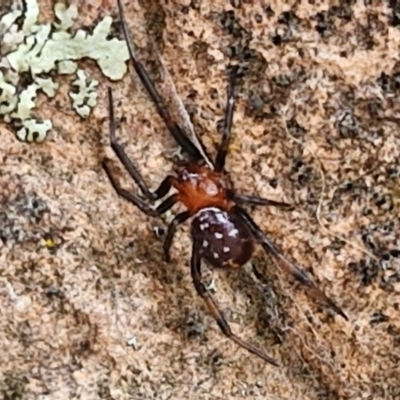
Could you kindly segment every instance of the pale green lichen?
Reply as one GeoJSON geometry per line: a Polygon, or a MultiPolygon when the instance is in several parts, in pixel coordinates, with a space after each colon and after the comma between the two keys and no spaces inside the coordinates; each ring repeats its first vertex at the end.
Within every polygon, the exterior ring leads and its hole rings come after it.
{"type": "Polygon", "coordinates": [[[11,121],[10,117],[10,113],[15,109],[18,103],[18,98],[16,94],[16,89],[14,85],[7,83],[5,79],[4,75],[0,70],[0,115],[3,115],[6,122],[10,122],[11,121]]]}
{"type": "Polygon", "coordinates": [[[78,66],[76,62],[69,60],[63,60],[65,61],[60,61],[58,64],[58,73],[61,75],[65,74],[66,75],[71,75],[75,73],[76,73],[78,66]]]}
{"type": "Polygon", "coordinates": [[[73,107],[80,116],[84,118],[88,117],[92,108],[97,104],[97,93],[95,90],[99,82],[95,80],[90,81],[83,70],[78,70],[77,73],[78,79],[71,84],[77,87],[78,89],[77,93],[72,92],[68,93],[73,101],[73,107]]]}
{"type": "Polygon", "coordinates": [[[54,8],[56,16],[59,22],[38,25],[39,8],[37,0],[25,0],[26,9],[23,15],[21,10],[15,10],[3,16],[0,21],[0,39],[1,43],[0,64],[0,114],[5,122],[12,123],[18,130],[17,135],[21,140],[32,141],[42,141],[52,126],[51,120],[38,121],[31,113],[35,107],[38,89],[50,97],[54,97],[59,85],[49,77],[44,79],[43,74],[55,71],[59,74],[76,74],[77,78],[73,84],[79,88],[79,93],[70,93],[72,100],[73,108],[83,117],[87,117],[93,107],[97,104],[96,81],[88,79],[83,71],[78,69],[78,60],[85,58],[90,58],[96,61],[104,75],[113,80],[121,79],[127,70],[126,62],[129,58],[128,50],[125,42],[117,39],[108,39],[112,22],[111,17],[104,17],[93,30],[91,34],[83,30],[69,32],[78,16],[78,8],[74,5],[66,6],[62,3],[57,3],[54,8]],[[15,90],[21,87],[20,76],[25,73],[29,74],[33,82],[21,90],[15,90]],[[21,16],[24,18],[22,28],[17,25],[17,21],[21,16]]]}
{"type": "Polygon", "coordinates": [[[51,80],[50,78],[38,78],[35,82],[30,85],[19,94],[19,99],[16,111],[11,113],[11,118],[25,120],[31,117],[31,110],[36,106],[34,101],[36,98],[38,90],[42,90],[48,97],[54,97],[59,85],[51,80]]]}
{"type": "Polygon", "coordinates": [[[73,26],[74,22],[74,20],[76,20],[78,16],[77,8],[75,7],[76,6],[67,8],[65,4],[61,3],[57,3],[54,8],[55,15],[59,19],[60,23],[54,23],[55,28],[58,30],[62,31],[66,31],[73,26]]]}
{"type": "Polygon", "coordinates": [[[40,143],[44,140],[46,136],[48,131],[52,128],[51,120],[46,120],[40,121],[36,119],[27,119],[22,121],[22,127],[16,131],[16,135],[20,140],[30,142],[36,142],[40,143]]]}
{"type": "Polygon", "coordinates": [[[24,34],[22,31],[18,31],[15,22],[22,14],[22,12],[18,10],[14,10],[14,11],[4,15],[0,20],[0,54],[6,54],[10,51],[14,49],[16,45],[22,42],[24,38],[24,34]]]}

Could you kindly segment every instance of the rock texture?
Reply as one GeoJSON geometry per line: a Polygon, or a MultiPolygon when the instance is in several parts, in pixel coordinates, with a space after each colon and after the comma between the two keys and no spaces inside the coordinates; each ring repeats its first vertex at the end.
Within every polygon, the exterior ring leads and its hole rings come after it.
{"type": "MultiPolygon", "coordinates": [[[[117,117],[122,119],[118,136],[152,188],[174,168],[169,159],[174,147],[163,123],[134,73],[116,84],[106,81],[94,64],[84,61],[80,64],[100,82],[99,103],[89,120],[82,121],[70,110],[66,81],[55,100],[48,103],[44,98],[37,112],[42,118],[51,116],[55,127],[48,139],[41,145],[17,142],[9,126],[0,121],[0,355],[0,397],[6,399],[303,399],[399,399],[400,341],[399,295],[400,287],[399,195],[400,111],[399,10],[395,2],[363,1],[298,2],[290,1],[125,1],[129,26],[139,54],[165,96],[172,93],[155,55],[159,53],[193,122],[196,132],[214,156],[226,99],[227,65],[240,63],[245,74],[239,83],[233,142],[226,167],[237,190],[294,203],[292,212],[274,208],[250,210],[256,221],[283,250],[286,255],[303,266],[318,283],[349,314],[349,323],[312,301],[305,291],[277,269],[271,258],[259,251],[252,261],[263,277],[255,280],[245,269],[239,272],[214,271],[205,278],[216,286],[215,294],[235,332],[264,349],[284,366],[276,369],[235,346],[221,334],[192,286],[188,266],[191,245],[186,226],[179,230],[173,245],[170,266],[162,258],[162,220],[151,219],[116,196],[100,165],[103,155],[114,157],[108,145],[106,86],[113,87],[117,117]]],[[[115,2],[81,1],[78,24],[89,26],[106,13],[119,19],[115,2]]],[[[42,20],[53,19],[50,0],[41,2],[42,20]]],[[[137,190],[121,168],[121,179],[127,188],[137,190]]],[[[122,35],[117,23],[113,35],[122,35]]]]}

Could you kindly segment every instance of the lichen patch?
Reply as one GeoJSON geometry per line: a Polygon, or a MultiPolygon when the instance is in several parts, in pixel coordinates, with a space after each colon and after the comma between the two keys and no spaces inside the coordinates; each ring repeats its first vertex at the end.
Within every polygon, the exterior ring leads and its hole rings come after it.
{"type": "Polygon", "coordinates": [[[27,0],[25,12],[17,8],[0,18],[0,36],[1,40],[0,67],[0,115],[5,122],[11,124],[19,140],[42,142],[52,127],[52,120],[42,120],[36,116],[37,98],[38,90],[50,98],[55,97],[59,84],[54,77],[63,74],[75,75],[74,86],[78,88],[78,93],[71,92],[72,107],[82,117],[88,117],[93,107],[97,104],[96,81],[87,77],[85,72],[78,68],[79,60],[86,58],[95,60],[103,74],[112,80],[121,80],[127,70],[126,61],[130,58],[124,41],[115,38],[109,39],[112,20],[111,16],[105,16],[90,33],[82,29],[71,31],[72,27],[78,16],[78,8],[72,4],[68,7],[62,3],[55,4],[54,11],[58,21],[53,23],[39,24],[38,19],[40,10],[37,0],[27,0]],[[23,23],[17,23],[22,17],[23,23]]]}

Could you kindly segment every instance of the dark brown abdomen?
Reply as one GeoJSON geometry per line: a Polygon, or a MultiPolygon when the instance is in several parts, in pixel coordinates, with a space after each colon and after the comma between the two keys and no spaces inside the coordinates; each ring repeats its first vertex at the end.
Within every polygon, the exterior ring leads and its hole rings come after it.
{"type": "Polygon", "coordinates": [[[201,255],[212,267],[232,267],[236,268],[241,266],[249,260],[253,251],[253,240],[251,234],[245,224],[234,214],[227,212],[216,207],[208,207],[200,210],[195,216],[192,222],[191,229],[191,234],[196,245],[199,249],[201,255]]]}

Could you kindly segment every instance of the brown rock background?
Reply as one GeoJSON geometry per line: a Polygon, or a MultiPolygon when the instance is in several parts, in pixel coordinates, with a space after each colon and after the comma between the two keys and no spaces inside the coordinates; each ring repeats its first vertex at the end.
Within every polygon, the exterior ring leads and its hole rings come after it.
{"type": "MultiPolygon", "coordinates": [[[[399,89],[399,9],[390,2],[366,1],[295,2],[285,1],[155,1],[125,2],[132,37],[156,82],[167,92],[147,39],[149,31],[199,135],[213,155],[220,137],[216,126],[223,117],[226,94],[226,66],[239,61],[248,71],[238,87],[237,109],[234,121],[234,140],[226,167],[237,190],[294,203],[295,211],[260,208],[251,212],[255,219],[288,256],[304,266],[324,290],[343,307],[350,317],[349,323],[314,302],[289,278],[280,273],[270,258],[258,251],[252,262],[264,274],[264,283],[254,281],[249,273],[216,271],[206,277],[214,280],[217,288],[215,295],[236,333],[260,346],[282,363],[283,368],[275,368],[241,350],[223,336],[193,289],[188,268],[190,245],[187,226],[179,230],[173,246],[171,266],[163,262],[161,240],[153,231],[164,223],[150,218],[117,197],[100,166],[102,155],[113,156],[108,146],[106,88],[109,83],[94,64],[85,60],[80,65],[101,81],[99,105],[85,122],[70,110],[67,78],[54,102],[42,97],[36,114],[53,119],[54,130],[42,145],[17,142],[9,126],[0,122],[0,272],[0,399],[394,399],[400,397],[399,248],[399,89]]],[[[169,135],[138,80],[129,78],[112,84],[118,117],[123,116],[118,136],[152,188],[173,168],[168,158],[172,150],[169,135]]],[[[103,14],[118,17],[114,1],[79,1],[80,17],[76,25],[91,27],[103,14]]],[[[52,1],[41,0],[41,20],[52,20],[52,1]]],[[[137,190],[123,172],[125,187],[137,190]]]]}

